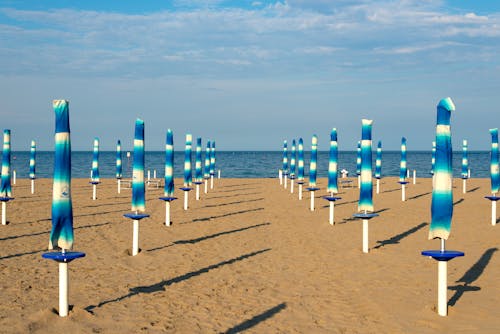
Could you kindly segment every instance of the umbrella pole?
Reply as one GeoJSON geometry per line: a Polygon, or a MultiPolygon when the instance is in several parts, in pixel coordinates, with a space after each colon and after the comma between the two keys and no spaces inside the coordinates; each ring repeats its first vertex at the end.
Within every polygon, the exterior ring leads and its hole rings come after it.
{"type": "Polygon", "coordinates": [[[380,182],[379,181],[381,180],[377,179],[376,180],[376,193],[379,194],[379,184],[380,182]]]}
{"type": "Polygon", "coordinates": [[[291,177],[290,184],[291,182],[290,187],[290,192],[293,193],[294,193],[294,179],[292,178],[291,177]]]}
{"type": "Polygon", "coordinates": [[[13,174],[12,182],[13,180],[13,185],[17,184],[16,183],[16,173],[17,175],[16,170],[13,170],[12,176],[13,174]]]}
{"type": "Polygon", "coordinates": [[[280,185],[284,184],[283,183],[283,176],[282,171],[283,170],[279,169],[279,177],[280,185]]]}
{"type": "Polygon", "coordinates": [[[210,189],[213,189],[214,181],[213,183],[214,177],[215,176],[211,175],[211,180],[210,189]]]}
{"type": "Polygon", "coordinates": [[[121,192],[121,181],[119,178],[117,181],[117,191],[119,195],[121,192]]]}
{"type": "Polygon", "coordinates": [[[165,201],[165,224],[166,226],[170,226],[170,203],[169,201],[165,201]]]}
{"type": "Polygon", "coordinates": [[[199,184],[196,184],[196,200],[198,201],[200,199],[199,184]]]}
{"type": "Polygon", "coordinates": [[[6,202],[4,201],[2,201],[2,225],[6,225],[6,202]]]}
{"type": "Polygon", "coordinates": [[[284,173],[284,189],[287,189],[287,173],[284,173]]]}
{"type": "Polygon", "coordinates": [[[188,191],[184,191],[184,210],[188,210],[188,191]]]}
{"type": "Polygon", "coordinates": [[[299,183],[299,190],[298,199],[301,200],[302,200],[302,184],[299,183]]]}
{"type": "Polygon", "coordinates": [[[204,182],[204,193],[207,194],[208,188],[208,179],[205,179],[204,182]]]}
{"type": "Polygon", "coordinates": [[[402,201],[405,201],[406,198],[405,193],[405,184],[402,184],[402,201]]]}
{"type": "Polygon", "coordinates": [[[466,178],[463,178],[463,193],[465,194],[467,192],[466,189],[466,178]]]}
{"type": "Polygon", "coordinates": [[[96,184],[93,184],[93,195],[92,199],[95,200],[96,200],[96,184]]]}
{"type": "Polygon", "coordinates": [[[218,173],[218,179],[222,178],[221,177],[221,171],[219,168],[218,173]]]}
{"type": "Polygon", "coordinates": [[[415,186],[416,182],[416,170],[413,170],[413,183],[415,186]]]}
{"type": "Polygon", "coordinates": [[[492,203],[492,207],[491,212],[492,216],[491,221],[491,223],[494,227],[496,224],[496,201],[491,201],[492,203]]]}
{"type": "Polygon", "coordinates": [[[68,262],[59,262],[59,317],[66,317],[68,314],[68,262]]]}
{"type": "Polygon", "coordinates": [[[35,183],[34,179],[31,179],[31,194],[34,194],[35,188],[35,183]]]}
{"type": "MultiPolygon", "coordinates": [[[[438,261],[438,314],[441,316],[447,316],[447,261],[438,261]]],[[[440,251],[445,253],[445,239],[441,239],[441,247],[440,251]]]]}
{"type": "Polygon", "coordinates": [[[332,226],[334,223],[334,201],[330,201],[329,219],[329,222],[332,226]]]}
{"type": "Polygon", "coordinates": [[[132,256],[136,256],[138,254],[139,248],[139,221],[137,220],[133,220],[133,239],[132,252],[132,256]]]}
{"type": "Polygon", "coordinates": [[[362,226],[363,231],[362,244],[362,249],[363,253],[367,253],[369,252],[368,241],[369,226],[368,225],[368,219],[364,219],[362,220],[363,228],[362,226]]]}

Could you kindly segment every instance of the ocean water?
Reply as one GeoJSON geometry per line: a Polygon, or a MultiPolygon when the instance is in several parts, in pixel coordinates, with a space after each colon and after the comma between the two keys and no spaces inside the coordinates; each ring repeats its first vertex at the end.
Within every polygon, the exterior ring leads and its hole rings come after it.
{"type": "MultiPolygon", "coordinates": [[[[236,178],[269,178],[278,176],[278,171],[282,166],[282,151],[216,151],[216,170],[221,169],[221,177],[236,178]]],[[[417,170],[417,177],[430,177],[431,163],[431,152],[413,151],[407,151],[407,163],[409,170],[417,170]]],[[[470,151],[469,156],[469,167],[471,171],[471,177],[488,178],[490,174],[490,153],[486,151],[470,151]]],[[[86,178],[90,177],[92,158],[92,152],[72,152],[72,178],[86,178]]],[[[52,178],[54,152],[42,152],[38,151],[36,162],[36,178],[52,178]]],[[[399,176],[400,151],[384,151],[382,158],[382,176],[399,176]]],[[[164,170],[165,152],[145,152],[145,169],[150,171],[152,178],[155,169],[158,177],[164,177],[164,170]]],[[[99,170],[101,178],[115,178],[116,152],[100,152],[99,161],[99,170]]],[[[29,178],[29,152],[12,152],[12,167],[18,178],[29,178]]],[[[356,174],[356,152],[339,151],[338,170],[345,168],[351,176],[356,174]]],[[[318,152],[318,177],[326,177],[328,166],[328,152],[318,152]]],[[[174,152],[174,177],[183,177],[184,152],[174,152]]],[[[130,178],[132,167],[132,152],[130,158],[126,157],[126,152],[122,152],[123,178],[130,178]]],[[[454,177],[460,177],[462,152],[454,152],[453,160],[454,177]]],[[[310,153],[305,151],[305,173],[308,174],[310,153]]],[[[375,168],[375,151],[373,157],[373,168],[375,168]]],[[[194,172],[194,153],[193,155],[193,174],[194,172]]],[[[204,155],[203,153],[202,166],[204,163],[204,155]]]]}

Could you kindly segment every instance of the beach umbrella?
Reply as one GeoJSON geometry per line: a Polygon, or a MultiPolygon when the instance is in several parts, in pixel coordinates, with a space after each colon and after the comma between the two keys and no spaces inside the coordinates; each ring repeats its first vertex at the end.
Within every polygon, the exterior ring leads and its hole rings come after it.
{"type": "Polygon", "coordinates": [[[299,185],[299,200],[302,200],[302,187],[304,183],[304,158],[303,143],[303,139],[299,137],[298,144],[298,180],[297,184],[299,185]]]}
{"type": "Polygon", "coordinates": [[[71,193],[71,149],[69,115],[69,103],[65,100],[53,100],[53,108],[55,112],[55,148],[52,203],[52,227],[49,240],[49,249],[60,248],[61,252],[51,252],[42,254],[43,258],[54,260],[59,263],[59,314],[62,318],[68,315],[68,263],[77,258],[85,257],[85,253],[72,251],[74,241],[72,204],[71,193]]]}
{"type": "Polygon", "coordinates": [[[429,232],[429,239],[441,239],[441,246],[440,250],[435,250],[423,251],[421,255],[430,256],[438,261],[438,313],[442,316],[447,316],[447,262],[455,257],[464,255],[464,253],[456,251],[445,250],[445,242],[448,238],[450,233],[453,211],[453,202],[452,183],[453,179],[452,170],[452,154],[451,131],[450,122],[451,112],[456,110],[451,98],[445,98],[440,101],[437,107],[436,146],[435,166],[434,173],[431,206],[431,222],[429,232]]]}
{"type": "Polygon", "coordinates": [[[93,148],[93,158],[92,162],[91,179],[90,183],[93,185],[93,194],[92,199],[95,200],[96,198],[96,185],[100,183],[99,170],[98,162],[99,158],[99,140],[97,137],[94,139],[93,148]]]}
{"type": "Polygon", "coordinates": [[[206,194],[208,190],[208,179],[210,179],[210,157],[211,147],[211,143],[212,142],[208,141],[207,142],[205,153],[204,173],[204,193],[206,194]]]}
{"type": "Polygon", "coordinates": [[[6,216],[6,203],[15,198],[12,197],[11,180],[11,144],[10,142],[11,132],[8,128],[4,130],[3,141],[2,164],[1,172],[0,195],[0,200],[2,203],[2,225],[7,225],[6,216]]]}
{"type": "Polygon", "coordinates": [[[338,153],[337,136],[337,132],[336,128],[332,128],[330,135],[330,148],[329,155],[328,176],[328,180],[327,191],[331,195],[322,197],[329,202],[329,222],[332,226],[334,223],[334,204],[336,200],[341,198],[333,195],[338,193],[338,182],[337,169],[338,153]]]}
{"type": "Polygon", "coordinates": [[[312,136],[311,153],[309,173],[309,186],[310,187],[306,188],[309,192],[310,190],[311,197],[310,210],[314,212],[314,195],[315,191],[321,189],[317,187],[317,149],[318,137],[315,135],[312,136]]]}
{"type": "Polygon", "coordinates": [[[200,196],[199,188],[202,183],[203,178],[202,169],[202,140],[201,138],[197,138],[197,144],[195,154],[195,176],[194,183],[196,186],[196,200],[199,200],[200,196]]]}
{"type": "Polygon", "coordinates": [[[215,141],[212,141],[211,145],[212,144],[210,152],[210,170],[211,182],[210,189],[213,189],[214,184],[213,181],[215,173],[215,165],[216,161],[215,150],[215,141]]]}
{"type": "Polygon", "coordinates": [[[371,136],[373,120],[362,119],[362,139],[360,143],[361,151],[361,159],[360,192],[358,204],[358,213],[354,214],[354,218],[362,219],[363,225],[362,249],[364,253],[369,253],[368,240],[368,221],[372,218],[378,216],[378,214],[374,213],[372,193],[373,193],[372,176],[372,134],[371,136]]]}
{"type": "Polygon", "coordinates": [[[361,165],[361,143],[359,140],[357,143],[357,148],[356,167],[356,173],[358,180],[358,187],[360,187],[360,183],[361,165]]]}
{"type": "Polygon", "coordinates": [[[158,199],[165,201],[165,225],[169,227],[171,223],[170,218],[170,202],[177,199],[174,195],[174,184],[173,171],[174,157],[173,134],[170,128],[169,130],[168,128],[166,136],[165,155],[165,165],[164,188],[164,196],[158,199]]]}
{"type": "Polygon", "coordinates": [[[466,181],[468,177],[469,172],[468,171],[468,145],[467,140],[463,140],[462,151],[462,167],[461,176],[463,180],[463,193],[466,193],[466,181]]]}
{"type": "Polygon", "coordinates": [[[284,187],[286,190],[287,186],[288,166],[288,157],[287,140],[284,140],[283,145],[283,149],[282,172],[284,179],[284,187]]]}
{"type": "Polygon", "coordinates": [[[292,141],[291,151],[290,164],[290,169],[289,173],[291,182],[291,186],[290,190],[292,194],[294,191],[294,182],[296,170],[296,142],[294,138],[292,141]]]}
{"type": "Polygon", "coordinates": [[[376,157],[375,175],[376,181],[376,192],[378,195],[379,191],[379,185],[381,177],[382,157],[382,143],[383,142],[379,141],[377,146],[376,157]]]}
{"type": "Polygon", "coordinates": [[[490,160],[490,172],[491,188],[492,196],[488,196],[484,197],[491,201],[492,205],[492,210],[491,221],[492,225],[496,225],[496,203],[500,198],[497,194],[499,192],[500,184],[499,158],[498,135],[498,128],[494,128],[489,130],[492,138],[490,160]]]}
{"type": "Polygon", "coordinates": [[[117,181],[118,193],[122,192],[121,191],[122,168],[122,164],[121,147],[121,141],[119,140],[117,141],[116,152],[116,177],[117,181]]]}
{"type": "Polygon", "coordinates": [[[36,143],[33,139],[31,142],[30,152],[29,169],[29,177],[31,181],[31,193],[34,194],[35,187],[36,171],[36,143]]]}
{"type": "Polygon", "coordinates": [[[191,165],[192,147],[192,134],[186,134],[185,154],[184,165],[184,172],[183,187],[179,189],[184,190],[184,210],[188,210],[188,192],[193,189],[191,187],[192,183],[192,169],[191,165]]]}
{"type": "Polygon", "coordinates": [[[433,175],[434,174],[435,164],[436,147],[436,143],[434,140],[432,143],[432,147],[431,168],[431,172],[429,172],[433,175]]]}
{"type": "Polygon", "coordinates": [[[145,162],[144,126],[144,121],[141,119],[137,119],[135,125],[132,177],[132,192],[131,211],[134,212],[123,215],[127,218],[132,219],[133,223],[133,233],[132,252],[132,256],[138,255],[139,250],[139,222],[141,219],[149,217],[149,215],[144,213],[145,211],[145,192],[144,169],[145,162]]]}
{"type": "Polygon", "coordinates": [[[397,183],[400,183],[402,188],[402,201],[406,201],[405,190],[405,185],[409,183],[406,181],[407,173],[407,159],[406,148],[407,150],[406,142],[406,138],[402,136],[401,143],[401,150],[400,169],[399,182],[397,183]]]}

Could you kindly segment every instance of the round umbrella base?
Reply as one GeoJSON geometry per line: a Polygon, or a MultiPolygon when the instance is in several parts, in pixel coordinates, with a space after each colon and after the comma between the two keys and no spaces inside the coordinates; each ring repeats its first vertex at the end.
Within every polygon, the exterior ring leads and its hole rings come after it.
{"type": "Polygon", "coordinates": [[[453,259],[456,257],[464,256],[464,253],[459,251],[449,250],[442,251],[440,250],[425,250],[427,251],[423,251],[420,253],[424,256],[428,256],[438,261],[448,261],[453,259]]]}
{"type": "Polygon", "coordinates": [[[124,217],[129,218],[135,220],[140,220],[144,218],[146,218],[150,216],[149,214],[142,214],[128,213],[123,215],[124,217]]]}
{"type": "Polygon", "coordinates": [[[53,252],[43,253],[42,256],[43,258],[53,260],[57,262],[61,262],[68,263],[78,258],[86,257],[85,256],[86,254],[82,252],[75,252],[71,251],[69,252],[53,252]]]}
{"type": "Polygon", "coordinates": [[[176,197],[159,197],[159,199],[164,201],[171,202],[177,199],[176,197]]]}

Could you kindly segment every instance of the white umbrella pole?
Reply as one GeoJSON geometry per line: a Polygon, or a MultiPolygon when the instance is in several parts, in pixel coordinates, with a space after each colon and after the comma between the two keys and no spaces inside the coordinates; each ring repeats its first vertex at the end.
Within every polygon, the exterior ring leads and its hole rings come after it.
{"type": "Polygon", "coordinates": [[[222,178],[221,177],[221,171],[219,168],[218,173],[218,179],[222,178]]]}
{"type": "Polygon", "coordinates": [[[35,180],[33,179],[31,179],[31,194],[34,194],[35,188],[35,180]]]}
{"type": "Polygon", "coordinates": [[[157,169],[153,170],[153,178],[156,179],[156,170],[157,169]]]}
{"type": "Polygon", "coordinates": [[[285,174],[284,177],[284,189],[287,189],[287,174],[285,174]]]}
{"type": "Polygon", "coordinates": [[[189,193],[188,191],[184,191],[184,210],[188,210],[188,193],[189,193]]]}
{"type": "Polygon", "coordinates": [[[93,184],[93,194],[92,199],[95,200],[96,200],[96,184],[93,184]]]}
{"type": "Polygon", "coordinates": [[[284,184],[283,183],[283,176],[281,168],[279,171],[279,177],[280,185],[284,184]]]}
{"type": "Polygon", "coordinates": [[[132,256],[136,256],[138,254],[139,248],[139,221],[137,220],[133,220],[133,239],[132,252],[132,256]]]}
{"type": "Polygon", "coordinates": [[[150,170],[148,170],[147,173],[147,179],[149,182],[150,178],[150,170]]]}
{"type": "Polygon", "coordinates": [[[2,201],[2,225],[6,225],[6,202],[4,201],[2,201]]]}
{"type": "Polygon", "coordinates": [[[13,176],[12,180],[14,185],[16,184],[16,173],[17,175],[16,170],[13,170],[13,176]]]}
{"type": "Polygon", "coordinates": [[[117,191],[119,195],[121,192],[121,179],[117,179],[117,191]]]}
{"type": "Polygon", "coordinates": [[[379,194],[379,184],[380,182],[379,181],[381,180],[377,179],[376,180],[376,193],[379,194]]]}
{"type": "Polygon", "coordinates": [[[204,193],[207,194],[208,188],[208,179],[205,179],[204,182],[204,193]]]}
{"type": "Polygon", "coordinates": [[[357,178],[358,178],[358,188],[362,187],[361,186],[361,177],[359,174],[357,178]]]}
{"type": "Polygon", "coordinates": [[[210,181],[211,181],[210,185],[210,189],[213,189],[214,181],[214,177],[212,174],[211,177],[210,181]]]}
{"type": "Polygon", "coordinates": [[[299,190],[298,199],[301,200],[302,200],[302,184],[299,184],[299,190]]]}
{"type": "Polygon", "coordinates": [[[196,200],[198,201],[200,199],[199,184],[196,184],[196,200]]]}
{"type": "Polygon", "coordinates": [[[329,222],[332,226],[334,223],[334,202],[332,201],[330,201],[329,216],[329,222]]]}
{"type": "Polygon", "coordinates": [[[165,201],[165,224],[166,226],[170,226],[170,203],[169,201],[165,201]]]}
{"type": "Polygon", "coordinates": [[[314,196],[315,198],[314,193],[315,193],[314,191],[310,191],[311,196],[310,209],[312,211],[314,211],[314,206],[315,208],[314,203],[315,205],[314,200],[314,196]]]}
{"type": "Polygon", "coordinates": [[[494,201],[491,201],[492,205],[491,213],[492,215],[491,219],[491,223],[494,227],[496,224],[496,201],[492,200],[494,201]]]}
{"type": "Polygon", "coordinates": [[[438,314],[441,316],[447,316],[447,261],[438,261],[438,314]]]}
{"type": "Polygon", "coordinates": [[[59,262],[59,317],[66,317],[68,314],[68,262],[59,262]]]}
{"type": "Polygon", "coordinates": [[[465,194],[467,192],[466,189],[466,178],[464,178],[463,181],[463,193],[465,194]]]}
{"type": "Polygon", "coordinates": [[[368,253],[369,252],[368,241],[368,221],[367,219],[363,219],[362,221],[363,227],[363,240],[362,249],[364,253],[368,253]]]}
{"type": "Polygon", "coordinates": [[[292,180],[289,182],[291,182],[290,191],[292,193],[294,193],[294,179],[290,179],[292,180]]]}
{"type": "Polygon", "coordinates": [[[413,170],[413,183],[415,186],[416,182],[416,170],[413,170]]]}
{"type": "Polygon", "coordinates": [[[405,193],[405,184],[402,184],[402,201],[405,201],[406,198],[405,193]]]}

